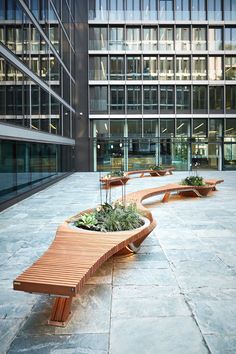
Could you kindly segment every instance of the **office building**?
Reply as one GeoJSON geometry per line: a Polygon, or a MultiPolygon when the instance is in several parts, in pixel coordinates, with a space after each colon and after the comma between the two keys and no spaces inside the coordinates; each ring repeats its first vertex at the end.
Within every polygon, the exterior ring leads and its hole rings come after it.
{"type": "Polygon", "coordinates": [[[75,93],[75,48],[74,1],[24,0],[0,0],[0,204],[4,203],[31,191],[73,170],[73,153],[75,144],[74,135],[75,93]]]}
{"type": "Polygon", "coordinates": [[[89,61],[88,66],[89,100],[88,114],[90,125],[91,149],[93,156],[93,170],[137,169],[156,164],[173,165],[179,170],[190,170],[195,168],[197,163],[199,169],[231,170],[236,169],[236,1],[230,0],[90,0],[88,14],[88,47],[89,61]]]}

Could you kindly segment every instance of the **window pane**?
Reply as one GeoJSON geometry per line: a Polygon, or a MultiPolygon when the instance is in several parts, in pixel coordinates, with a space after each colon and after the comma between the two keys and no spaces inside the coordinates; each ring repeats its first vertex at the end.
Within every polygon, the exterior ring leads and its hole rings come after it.
{"type": "Polygon", "coordinates": [[[210,55],[209,60],[209,80],[221,80],[223,79],[222,62],[222,57],[211,57],[210,55]]]}
{"type": "Polygon", "coordinates": [[[124,86],[111,86],[110,89],[110,113],[124,113],[125,109],[125,90],[124,86]]]}
{"type": "Polygon", "coordinates": [[[209,88],[210,102],[210,113],[219,113],[223,112],[223,107],[224,99],[223,101],[224,93],[224,88],[219,86],[213,86],[209,88]]]}
{"type": "Polygon", "coordinates": [[[160,62],[159,79],[162,80],[174,80],[174,61],[173,57],[164,57],[160,56],[160,62]]]}
{"type": "Polygon", "coordinates": [[[174,113],[174,87],[172,86],[160,86],[160,109],[161,113],[174,113]]]}
{"type": "Polygon", "coordinates": [[[93,123],[93,137],[100,137],[100,138],[104,137],[108,137],[109,133],[108,122],[108,120],[94,120],[93,123]]]}
{"type": "Polygon", "coordinates": [[[152,112],[157,114],[158,108],[158,93],[157,86],[144,86],[143,89],[143,106],[144,112],[150,113],[152,112]]]}
{"type": "Polygon", "coordinates": [[[93,57],[93,56],[89,58],[89,79],[92,80],[107,80],[107,57],[93,57]]]}
{"type": "Polygon", "coordinates": [[[174,136],[174,119],[161,119],[160,122],[160,135],[163,136],[174,136]]]}
{"type": "Polygon", "coordinates": [[[217,50],[221,50],[223,49],[222,44],[222,28],[209,28],[209,42],[208,40],[209,46],[209,50],[213,51],[217,50]]]}
{"type": "Polygon", "coordinates": [[[143,31],[143,40],[142,44],[143,50],[157,50],[157,29],[155,28],[144,28],[143,31]]]}
{"type": "Polygon", "coordinates": [[[143,57],[143,80],[157,80],[157,58],[155,57],[143,57]]]}
{"type": "Polygon", "coordinates": [[[126,50],[141,50],[141,41],[140,32],[140,28],[134,28],[130,27],[132,28],[127,28],[126,43],[126,50]]]}
{"type": "Polygon", "coordinates": [[[190,29],[187,27],[177,27],[176,30],[176,50],[178,50],[183,51],[181,50],[189,51],[190,49],[190,29]]]}
{"type": "Polygon", "coordinates": [[[225,60],[225,79],[228,80],[236,80],[236,57],[227,57],[226,55],[225,60]]]}
{"type": "Polygon", "coordinates": [[[206,28],[204,27],[193,27],[192,32],[192,50],[205,50],[207,49],[206,34],[206,28]]]}
{"type": "Polygon", "coordinates": [[[113,51],[125,50],[124,49],[124,28],[122,27],[112,27],[110,28],[109,37],[109,49],[113,51]]]}
{"type": "Polygon", "coordinates": [[[126,75],[127,80],[140,80],[141,78],[141,61],[140,57],[135,56],[127,56],[127,77],[126,75]]]}
{"type": "Polygon", "coordinates": [[[190,113],[191,109],[190,102],[190,86],[176,86],[176,105],[177,113],[190,113]]]}
{"type": "Polygon", "coordinates": [[[192,79],[195,80],[206,80],[207,78],[206,61],[206,57],[193,57],[192,60],[192,79]]]}
{"type": "Polygon", "coordinates": [[[139,86],[127,86],[127,113],[140,113],[141,111],[141,87],[139,86]]]}
{"type": "Polygon", "coordinates": [[[179,136],[190,136],[190,120],[188,119],[177,119],[176,124],[176,135],[179,136]]]}
{"type": "Polygon", "coordinates": [[[207,87],[205,86],[193,86],[193,113],[207,113],[207,108],[208,110],[207,103],[207,87]]]}
{"type": "Polygon", "coordinates": [[[207,120],[205,119],[193,119],[193,136],[200,136],[204,137],[207,136],[207,120]]]}
{"type": "Polygon", "coordinates": [[[90,88],[90,112],[93,113],[107,113],[108,102],[107,97],[107,87],[105,86],[93,86],[91,87],[90,88]]]}
{"type": "Polygon", "coordinates": [[[226,113],[235,113],[236,111],[236,86],[226,86],[226,113]]]}
{"type": "Polygon", "coordinates": [[[190,80],[190,58],[188,57],[176,57],[176,80],[190,80]]]}
{"type": "Polygon", "coordinates": [[[157,120],[155,119],[144,119],[143,122],[143,130],[144,136],[153,136],[153,137],[157,136],[157,131],[158,133],[157,126],[157,120]]]}
{"type": "Polygon", "coordinates": [[[128,126],[128,135],[129,137],[136,136],[141,136],[142,134],[142,120],[140,119],[129,119],[127,120],[128,126]]]}
{"type": "Polygon", "coordinates": [[[124,61],[124,57],[120,56],[111,56],[110,59],[110,80],[124,80],[125,78],[125,70],[124,61]]]}
{"type": "Polygon", "coordinates": [[[173,41],[174,35],[173,28],[171,27],[160,27],[159,30],[159,50],[162,51],[172,51],[174,48],[174,39],[173,41]]]}
{"type": "Polygon", "coordinates": [[[107,50],[107,28],[105,27],[90,27],[89,32],[89,49],[92,50],[107,50]]]}

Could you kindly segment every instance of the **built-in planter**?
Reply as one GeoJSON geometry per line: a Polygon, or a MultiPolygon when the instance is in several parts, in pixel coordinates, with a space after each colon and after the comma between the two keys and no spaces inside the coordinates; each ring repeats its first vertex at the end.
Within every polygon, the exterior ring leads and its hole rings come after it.
{"type": "Polygon", "coordinates": [[[183,191],[179,192],[179,196],[180,195],[187,197],[197,197],[199,193],[201,197],[202,196],[206,196],[213,190],[214,186],[209,184],[202,186],[189,186],[189,188],[193,188],[196,192],[195,192],[192,190],[187,191],[183,191]]]}
{"type": "Polygon", "coordinates": [[[114,186],[125,185],[129,179],[129,177],[125,176],[122,176],[118,177],[104,177],[100,179],[100,181],[105,187],[114,186]]]}
{"type": "Polygon", "coordinates": [[[95,210],[93,208],[88,210],[84,211],[69,219],[64,223],[64,229],[70,232],[71,230],[71,236],[76,235],[87,235],[89,239],[93,240],[93,237],[97,238],[99,235],[103,236],[105,235],[109,240],[109,236],[111,239],[116,238],[122,240],[120,241],[126,240],[130,237],[128,236],[132,234],[130,243],[123,248],[120,249],[116,252],[113,253],[117,255],[122,255],[132,253],[136,253],[138,252],[143,241],[149,234],[153,229],[153,221],[151,221],[146,217],[139,215],[141,220],[143,221],[143,225],[137,228],[128,230],[120,231],[110,231],[104,232],[92,230],[85,229],[74,225],[75,222],[81,215],[91,213],[95,210]]]}

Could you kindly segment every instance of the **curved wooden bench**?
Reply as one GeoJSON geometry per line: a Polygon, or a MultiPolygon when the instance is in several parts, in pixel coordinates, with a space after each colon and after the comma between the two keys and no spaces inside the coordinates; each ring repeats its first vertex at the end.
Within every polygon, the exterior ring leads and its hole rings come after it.
{"type": "MultiPolygon", "coordinates": [[[[65,326],[69,319],[71,308],[72,300],[79,292],[86,282],[107,259],[120,252],[136,252],[139,246],[143,241],[156,226],[156,222],[153,218],[152,213],[141,204],[143,200],[159,194],[164,194],[162,202],[167,202],[171,193],[190,190],[194,191],[194,187],[172,184],[161,187],[147,189],[137,192],[131,193],[126,196],[126,202],[131,202],[136,203],[138,210],[148,219],[148,223],[137,229],[129,231],[119,232],[111,232],[103,233],[73,228],[68,224],[80,214],[70,219],[61,225],[58,229],[54,240],[46,252],[30,267],[14,280],[13,285],[14,289],[34,293],[42,293],[56,296],[52,310],[50,320],[47,322],[52,325],[65,326]]],[[[218,181],[211,181],[213,190],[218,181]]]]}
{"type": "Polygon", "coordinates": [[[135,175],[133,174],[137,174],[141,175],[139,177],[141,178],[147,176],[159,176],[172,175],[175,168],[173,167],[168,167],[162,170],[154,170],[150,169],[142,170],[129,171],[125,173],[126,176],[135,175]]]}

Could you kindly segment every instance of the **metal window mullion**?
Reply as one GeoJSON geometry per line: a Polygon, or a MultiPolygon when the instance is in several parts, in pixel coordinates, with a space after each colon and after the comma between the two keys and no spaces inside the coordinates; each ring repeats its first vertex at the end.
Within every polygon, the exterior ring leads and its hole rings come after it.
{"type": "Polygon", "coordinates": [[[71,78],[74,81],[69,71],[64,63],[60,57],[58,53],[44,32],[36,19],[27,6],[24,2],[23,0],[18,0],[21,5],[23,9],[26,13],[29,18],[46,42],[51,50],[57,58],[58,60],[64,68],[67,73],[71,78]]]}

